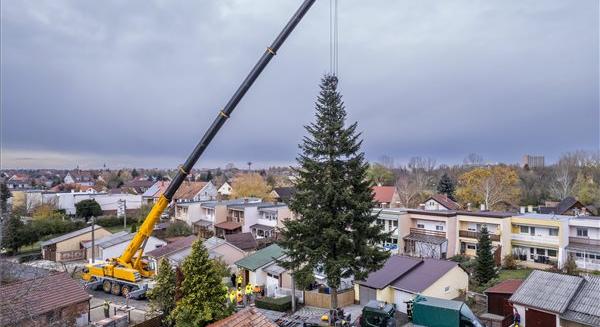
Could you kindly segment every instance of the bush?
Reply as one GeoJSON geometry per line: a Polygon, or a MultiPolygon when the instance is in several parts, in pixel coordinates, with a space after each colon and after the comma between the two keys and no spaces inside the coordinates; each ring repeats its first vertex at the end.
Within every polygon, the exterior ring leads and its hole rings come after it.
{"type": "Polygon", "coordinates": [[[470,260],[471,259],[467,256],[463,254],[458,254],[460,255],[456,255],[449,258],[450,261],[459,262],[457,263],[462,263],[470,260]]]}
{"type": "Polygon", "coordinates": [[[115,216],[106,216],[100,218],[96,220],[96,224],[103,227],[107,227],[122,226],[123,224],[123,219],[115,216]]]}
{"type": "Polygon", "coordinates": [[[192,230],[190,226],[189,226],[184,222],[180,221],[176,221],[168,226],[165,232],[166,237],[187,236],[191,235],[192,234],[192,230]]]}
{"type": "Polygon", "coordinates": [[[508,254],[504,256],[503,261],[503,268],[506,269],[513,270],[517,268],[517,264],[515,259],[513,255],[512,254],[508,254]]]}
{"type": "Polygon", "coordinates": [[[276,311],[285,312],[291,309],[292,301],[291,296],[284,296],[286,297],[274,298],[270,297],[266,297],[261,299],[256,299],[255,302],[256,307],[258,308],[276,311]]]}

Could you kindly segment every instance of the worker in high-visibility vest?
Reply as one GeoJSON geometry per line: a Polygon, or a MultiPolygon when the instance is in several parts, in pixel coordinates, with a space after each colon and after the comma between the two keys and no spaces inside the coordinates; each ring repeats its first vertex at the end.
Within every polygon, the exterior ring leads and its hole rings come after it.
{"type": "Polygon", "coordinates": [[[228,295],[229,291],[228,287],[224,285],[222,285],[222,290],[223,288],[225,300],[227,300],[228,299],[228,295]]]}
{"type": "Polygon", "coordinates": [[[241,288],[242,287],[238,287],[237,292],[237,303],[241,303],[243,300],[243,294],[241,288]]]}
{"type": "Polygon", "coordinates": [[[247,300],[248,305],[250,303],[251,303],[253,291],[253,288],[251,284],[250,283],[246,285],[245,289],[245,293],[247,300]]]}
{"type": "Polygon", "coordinates": [[[105,300],[103,304],[103,306],[104,314],[105,318],[109,318],[110,306],[110,301],[106,300],[105,300]]]}
{"type": "Polygon", "coordinates": [[[237,287],[241,287],[241,286],[243,282],[243,278],[241,274],[241,272],[237,277],[237,287]]]}
{"type": "Polygon", "coordinates": [[[235,289],[232,289],[229,294],[229,298],[232,304],[236,304],[236,299],[237,293],[235,289]]]}

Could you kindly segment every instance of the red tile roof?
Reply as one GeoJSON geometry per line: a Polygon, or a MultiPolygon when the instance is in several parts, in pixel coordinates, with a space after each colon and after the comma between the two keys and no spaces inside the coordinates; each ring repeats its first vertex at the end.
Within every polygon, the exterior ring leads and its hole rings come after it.
{"type": "Polygon", "coordinates": [[[393,186],[374,186],[373,189],[374,197],[374,201],[378,202],[379,203],[391,203],[395,192],[395,187],[393,186]]]}
{"type": "Polygon", "coordinates": [[[56,273],[41,277],[2,285],[0,285],[0,303],[7,305],[1,310],[10,314],[0,314],[0,325],[6,326],[11,323],[16,323],[24,319],[32,317],[34,318],[56,309],[62,308],[88,301],[90,297],[81,284],[72,278],[66,273],[56,273]]]}
{"type": "Polygon", "coordinates": [[[458,203],[447,197],[447,195],[443,194],[436,194],[431,196],[428,200],[431,199],[435,200],[449,210],[456,210],[460,209],[460,207],[458,203]]]}
{"type": "Polygon", "coordinates": [[[234,230],[242,227],[241,223],[240,223],[228,221],[217,224],[215,224],[214,227],[223,229],[228,230],[234,230]]]}
{"type": "Polygon", "coordinates": [[[235,246],[242,250],[254,250],[258,247],[258,243],[252,233],[248,232],[247,233],[243,233],[231,234],[225,235],[225,240],[235,246]]]}
{"type": "Polygon", "coordinates": [[[276,327],[277,325],[271,321],[259,311],[255,308],[246,308],[226,318],[213,323],[206,327],[222,327],[226,326],[251,327],[276,327]]]}
{"type": "Polygon", "coordinates": [[[206,186],[207,182],[194,182],[184,181],[181,185],[173,197],[174,200],[191,200],[206,186]]]}
{"type": "Polygon", "coordinates": [[[523,282],[523,280],[515,279],[510,279],[502,282],[492,287],[485,290],[485,293],[493,293],[510,294],[514,294],[519,287],[523,282]]]}

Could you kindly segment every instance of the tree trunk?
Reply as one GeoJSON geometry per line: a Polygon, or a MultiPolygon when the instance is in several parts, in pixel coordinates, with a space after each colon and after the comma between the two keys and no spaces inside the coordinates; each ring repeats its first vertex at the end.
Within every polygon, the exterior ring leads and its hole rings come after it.
{"type": "Polygon", "coordinates": [[[331,309],[336,310],[338,306],[337,292],[337,288],[331,287],[331,309]]]}
{"type": "Polygon", "coordinates": [[[296,310],[296,303],[295,292],[296,288],[295,283],[294,273],[292,271],[291,278],[291,282],[292,300],[292,312],[295,312],[296,310]]]}

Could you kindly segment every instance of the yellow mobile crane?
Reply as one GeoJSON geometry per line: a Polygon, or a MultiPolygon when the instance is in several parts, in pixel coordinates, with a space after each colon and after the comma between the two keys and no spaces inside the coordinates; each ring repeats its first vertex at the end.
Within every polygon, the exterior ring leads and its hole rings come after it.
{"type": "Polygon", "coordinates": [[[162,213],[171,201],[173,196],[185,179],[201,155],[251,86],[287,38],[316,0],[305,0],[270,46],[266,50],[225,106],[219,113],[183,165],[180,166],[176,175],[164,193],[154,205],[136,234],[120,257],[111,259],[106,262],[87,264],[84,269],[82,278],[88,282],[86,286],[92,289],[102,286],[103,290],[112,294],[133,297],[143,296],[148,288],[148,279],[154,275],[155,270],[152,264],[143,257],[145,245],[162,213]]]}

